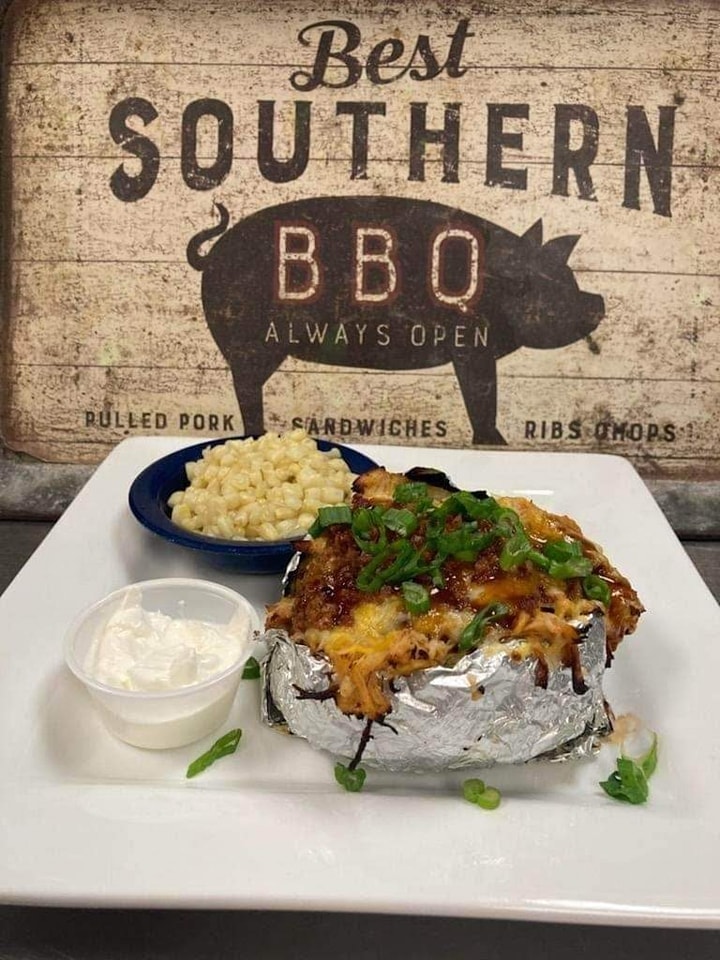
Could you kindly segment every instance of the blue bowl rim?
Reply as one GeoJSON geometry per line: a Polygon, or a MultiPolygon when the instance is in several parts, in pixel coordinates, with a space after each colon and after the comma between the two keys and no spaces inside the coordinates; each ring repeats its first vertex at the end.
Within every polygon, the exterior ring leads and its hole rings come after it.
{"type": "MultiPolygon", "coordinates": [[[[128,504],[135,519],[150,531],[168,541],[189,548],[222,555],[242,557],[249,560],[289,555],[294,551],[293,540],[263,541],[231,540],[213,537],[184,530],[171,520],[166,507],[167,499],[171,493],[187,486],[185,464],[201,458],[203,451],[210,447],[220,445],[230,440],[256,439],[259,435],[242,435],[238,436],[216,438],[185,447],[159,458],[141,471],[131,485],[128,496],[128,504]]],[[[361,473],[379,466],[374,460],[355,448],[328,440],[312,437],[320,450],[338,449],[347,463],[346,453],[362,462],[362,469],[356,470],[351,466],[354,473],[361,473]]]]}

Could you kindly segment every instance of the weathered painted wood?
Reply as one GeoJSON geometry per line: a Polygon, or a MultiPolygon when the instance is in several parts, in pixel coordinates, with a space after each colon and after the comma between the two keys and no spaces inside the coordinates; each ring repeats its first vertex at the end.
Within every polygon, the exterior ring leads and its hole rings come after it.
{"type": "MultiPolygon", "coordinates": [[[[33,3],[32,15],[18,16],[13,59],[22,62],[138,62],[241,63],[248,60],[270,69],[279,63],[309,63],[309,55],[292,41],[304,24],[342,15],[360,24],[369,46],[388,36],[387,23],[398,37],[416,31],[415,24],[445,24],[462,14],[463,6],[449,2],[414,3],[405,10],[361,1],[325,4],[294,1],[286,6],[252,2],[197,5],[185,0],[164,0],[152,4],[141,0],[92,4],[84,0],[63,0],[61,17],[53,0],[33,3]],[[386,9],[387,16],[379,17],[376,11],[386,9]]],[[[603,3],[599,0],[527,0],[510,3],[475,3],[472,8],[477,15],[481,48],[468,62],[513,67],[530,64],[560,68],[576,65],[646,69],[718,69],[720,54],[715,43],[720,17],[713,4],[699,0],[603,3]]]]}
{"type": "MultiPolygon", "coordinates": [[[[581,240],[572,254],[572,269],[698,276],[699,289],[707,276],[720,275],[720,252],[715,225],[720,217],[720,168],[681,168],[673,172],[673,218],[656,216],[650,210],[650,196],[644,193],[645,210],[631,211],[622,207],[624,174],[621,168],[603,167],[594,175],[598,203],[550,195],[553,169],[547,164],[529,168],[527,191],[504,190],[484,185],[484,162],[459,167],[464,200],[460,201],[457,184],[442,183],[440,163],[429,163],[425,182],[408,182],[408,159],[376,165],[369,180],[350,180],[350,159],[330,164],[319,158],[310,160],[305,176],[291,183],[270,183],[261,177],[254,160],[235,160],[227,180],[211,194],[190,190],[183,183],[178,160],[161,161],[159,176],[151,192],[138,203],[119,203],[109,191],[109,179],[120,163],[136,164],[132,158],[41,158],[25,159],[15,167],[11,238],[13,258],[22,261],[90,260],[119,265],[128,262],[184,262],[188,239],[213,223],[213,199],[228,206],[234,222],[264,208],[314,195],[373,196],[380,192],[450,204],[492,220],[520,235],[541,217],[546,239],[565,234],[580,234],[581,240]]],[[[196,286],[197,276],[186,266],[186,283],[196,286]]]]}
{"type": "MultiPolygon", "coordinates": [[[[291,117],[288,105],[298,95],[278,75],[281,69],[253,66],[191,64],[114,64],[85,62],[58,64],[51,74],[36,63],[12,64],[7,105],[15,157],[118,157],[117,148],[108,135],[108,115],[117,102],[126,97],[142,95],[151,101],[159,114],[150,127],[164,159],[180,157],[182,116],[187,104],[202,96],[224,99],[234,111],[235,153],[239,160],[253,160],[256,153],[258,100],[278,99],[279,128],[289,125],[291,117]]],[[[691,124],[677,123],[672,160],[677,167],[705,168],[718,165],[720,124],[715,107],[717,76],[714,71],[666,68],[643,76],[641,94],[636,94],[628,82],[629,68],[608,69],[598,80],[598,70],[569,68],[557,72],[550,87],[545,66],[519,71],[485,64],[467,68],[478,95],[476,101],[462,102],[463,155],[477,165],[484,163],[487,141],[486,102],[530,103],[528,119],[514,125],[524,133],[523,152],[508,151],[508,158],[532,164],[552,162],[554,111],[555,103],[616,104],[616,108],[602,110],[596,167],[624,164],[625,102],[647,105],[676,104],[693,117],[691,124]]],[[[365,78],[350,92],[318,88],[312,95],[313,156],[350,162],[351,117],[336,115],[337,102],[359,99],[386,104],[386,115],[373,121],[368,153],[372,161],[401,158],[405,151],[397,132],[408,126],[407,100],[390,98],[388,88],[375,86],[365,78]]],[[[440,104],[458,99],[457,81],[441,75],[432,81],[432,102],[440,104]]],[[[217,142],[210,122],[198,144],[199,156],[212,160],[217,142]]],[[[424,99],[421,87],[417,99],[424,99]]]]}
{"type": "MultiPolygon", "coordinates": [[[[704,533],[717,504],[720,473],[720,288],[720,118],[717,111],[720,11],[710,0],[515,2],[424,3],[396,11],[375,0],[338,3],[324,10],[312,2],[195,4],[188,0],[114,2],[21,0],[13,5],[3,32],[6,108],[3,143],[5,272],[2,342],[4,374],[0,437],[18,456],[2,461],[5,472],[24,468],[23,481],[50,490],[54,465],[23,464],[22,457],[90,466],[124,436],[140,433],[240,432],[248,414],[234,392],[240,371],[226,341],[216,342],[201,295],[204,279],[186,259],[189,239],[217,222],[216,202],[228,208],[231,230],[248,217],[278,204],[320,196],[341,198],[391,196],[446,205],[520,237],[541,219],[544,242],[569,234],[579,238],[568,258],[569,274],[584,292],[602,297],[604,316],[590,338],[545,350],[521,345],[497,360],[497,428],[511,448],[611,452],[628,456],[655,485],[679,523],[678,483],[693,479],[700,513],[691,523],[704,533]],[[325,19],[352,21],[362,32],[356,54],[363,68],[374,45],[403,43],[411,51],[421,33],[442,66],[464,17],[470,23],[455,67],[427,80],[414,79],[395,64],[378,66],[374,83],[367,72],[346,87],[293,88],[293,75],[311,74],[320,30],[300,31],[325,19]],[[232,161],[221,183],[189,183],[180,159],[190,150],[182,114],[203,97],[218,100],[233,117],[232,161]],[[642,107],[656,143],[661,108],[673,131],[669,209],[660,209],[644,163],[639,174],[639,209],[628,208],[627,110],[642,107]],[[574,172],[568,175],[568,197],[557,193],[556,106],[584,104],[598,117],[597,153],[589,169],[593,191],[582,199],[574,172]],[[141,162],[115,142],[108,126],[112,110],[129,97],[145,98],[155,119],[128,119],[128,127],[150,138],[158,153],[158,179],[143,197],[126,203],[111,191],[112,175],[139,173],[141,162]],[[292,154],[295,101],[311,105],[308,166],[290,182],[272,182],[259,166],[259,100],[276,102],[275,149],[279,160],[292,154]],[[427,127],[442,128],[448,104],[459,104],[458,164],[449,177],[441,144],[425,145],[424,180],[412,173],[411,103],[427,103],[427,127]],[[523,137],[502,147],[502,167],[527,174],[524,190],[489,183],[488,148],[501,134],[488,128],[489,104],[526,104],[525,116],[504,119],[503,134],[523,137]],[[365,176],[353,176],[353,120],[337,104],[384,105],[384,116],[370,116],[365,176]]],[[[400,342],[398,325],[390,349],[418,356],[414,369],[377,369],[373,362],[334,362],[335,354],[294,357],[297,329],[272,327],[286,350],[261,383],[266,428],[283,429],[296,422],[345,439],[460,446],[474,443],[471,403],[451,363],[452,350],[430,366],[425,344],[400,342]]],[[[270,343],[273,292],[267,285],[270,250],[256,245],[241,256],[258,260],[257,282],[247,293],[253,309],[236,320],[235,340],[270,343]]],[[[206,117],[198,126],[195,156],[200,168],[212,165],[217,153],[216,123],[206,117]]],[[[337,291],[316,304],[317,323],[347,321],[337,291]]],[[[422,338],[434,335],[438,303],[412,306],[422,338]]],[[[341,83],[348,69],[336,58],[326,71],[328,83],[341,83]]],[[[489,305],[491,331],[515,322],[489,305]]],[[[466,316],[458,309],[451,332],[463,339],[466,316]]],[[[582,128],[575,120],[568,146],[579,148],[582,128]]],[[[417,275],[428,271],[428,251],[415,259],[417,275]]],[[[228,285],[238,271],[227,263],[228,285]]]]}
{"type": "MultiPolygon", "coordinates": [[[[107,366],[144,366],[149,356],[160,367],[190,368],[227,366],[204,323],[198,292],[200,277],[188,274],[185,263],[129,263],[120,271],[109,271],[104,263],[68,261],[56,263],[25,262],[14,265],[15,331],[14,357],[17,364],[46,363],[107,366]],[[102,309],[107,329],[101,329],[97,316],[102,309]],[[44,322],[38,322],[38,310],[46,311],[44,322]]],[[[704,277],[701,289],[695,277],[605,273],[594,275],[591,270],[581,277],[588,290],[602,288],[613,323],[600,325],[593,337],[601,352],[590,356],[586,343],[568,345],[562,357],[565,376],[600,375],[607,368],[618,378],[720,380],[720,325],[714,322],[720,297],[720,277],[704,277]],[[638,351],[628,347],[645,335],[651,339],[652,350],[638,351]],[[657,329],[657,296],[662,297],[664,308],[662,327],[657,329]]],[[[556,352],[523,349],[503,359],[503,375],[549,376],[557,374],[556,352]]],[[[288,359],[286,369],[296,362],[288,359]]]]}
{"type": "MultiPolygon", "coordinates": [[[[720,425],[705,412],[714,399],[714,385],[626,380],[521,376],[502,378],[499,394],[498,427],[504,435],[521,438],[512,447],[529,450],[546,448],[548,439],[562,440],[566,451],[624,453],[653,472],[651,460],[662,459],[665,475],[682,475],[691,465],[697,476],[712,476],[718,465],[713,456],[696,457],[696,436],[709,437],[715,449],[720,441],[720,425]],[[527,418],[527,402],[546,416],[527,418]]],[[[177,399],[179,371],[174,368],[116,367],[17,366],[16,392],[23,409],[37,410],[38,420],[8,421],[9,445],[22,436],[27,451],[38,456],[51,452],[53,460],[92,461],[125,436],[139,434],[205,435],[215,433],[243,433],[244,423],[237,404],[225,400],[232,385],[227,368],[205,368],[195,373],[196,393],[177,399]],[[64,404],[70,380],[79,406],[64,404]],[[142,397],[142,403],[117,404],[117,397],[142,397]]],[[[304,426],[317,435],[348,441],[455,447],[473,444],[457,379],[451,369],[400,373],[391,379],[379,371],[340,371],[308,365],[303,371],[279,370],[266,384],[264,394],[269,413],[267,429],[285,430],[293,425],[304,426]],[[362,394],[371,388],[375,398],[369,414],[362,394]]]]}

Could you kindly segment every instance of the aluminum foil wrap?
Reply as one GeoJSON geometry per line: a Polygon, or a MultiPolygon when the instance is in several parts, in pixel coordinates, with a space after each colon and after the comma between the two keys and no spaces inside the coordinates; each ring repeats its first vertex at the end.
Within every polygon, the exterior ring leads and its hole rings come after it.
{"type": "MultiPolygon", "coordinates": [[[[513,641],[478,649],[461,658],[453,667],[430,667],[393,681],[393,689],[385,688],[392,707],[385,724],[373,723],[372,736],[362,757],[362,764],[397,771],[424,771],[525,762],[537,758],[566,759],[594,752],[610,724],[601,686],[606,661],[605,618],[599,612],[574,622],[582,637],[579,650],[587,692],[574,693],[570,668],[550,669],[546,690],[535,684],[536,659],[512,660],[512,651],[521,641],[513,641]]],[[[272,726],[280,725],[339,758],[354,757],[366,721],[343,714],[331,699],[299,699],[298,691],[325,692],[331,680],[329,661],[313,654],[307,646],[293,643],[283,631],[271,630],[264,636],[270,652],[263,666],[263,719],[272,726]]]]}

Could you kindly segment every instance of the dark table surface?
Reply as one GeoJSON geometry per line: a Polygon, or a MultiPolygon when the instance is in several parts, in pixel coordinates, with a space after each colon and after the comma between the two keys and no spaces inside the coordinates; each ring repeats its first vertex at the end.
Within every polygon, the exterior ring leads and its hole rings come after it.
{"type": "MultiPolygon", "coordinates": [[[[180,960],[203,957],[298,958],[362,960],[402,955],[412,959],[473,957],[482,960],[501,958],[544,960],[714,960],[720,958],[720,931],[603,927],[574,925],[351,914],[264,912],[98,910],[0,906],[0,960],[51,960],[165,957],[180,960]]],[[[50,530],[52,523],[0,521],[0,593],[50,530]]],[[[720,541],[691,541],[683,544],[716,598],[720,599],[720,541]]],[[[720,902],[720,873],[717,894],[720,902]]]]}

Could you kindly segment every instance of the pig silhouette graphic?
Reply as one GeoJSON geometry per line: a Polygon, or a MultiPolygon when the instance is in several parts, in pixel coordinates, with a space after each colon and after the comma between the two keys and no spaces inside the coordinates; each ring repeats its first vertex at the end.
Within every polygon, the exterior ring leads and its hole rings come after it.
{"type": "MultiPolygon", "coordinates": [[[[579,236],[560,236],[543,243],[541,220],[520,236],[477,216],[436,202],[390,197],[317,197],[266,208],[229,227],[228,209],[217,203],[220,223],[196,234],[188,243],[187,256],[190,266],[202,272],[202,302],[209,329],[230,367],[246,433],[258,434],[264,431],[263,385],[287,356],[323,364],[394,371],[435,367],[452,362],[473,431],[473,444],[505,444],[497,428],[497,360],[521,347],[559,348],[591,334],[605,314],[603,297],[581,290],[567,261],[579,236]],[[204,254],[205,243],[217,240],[204,254]]],[[[418,395],[418,410],[429,401],[418,395]]]]}

